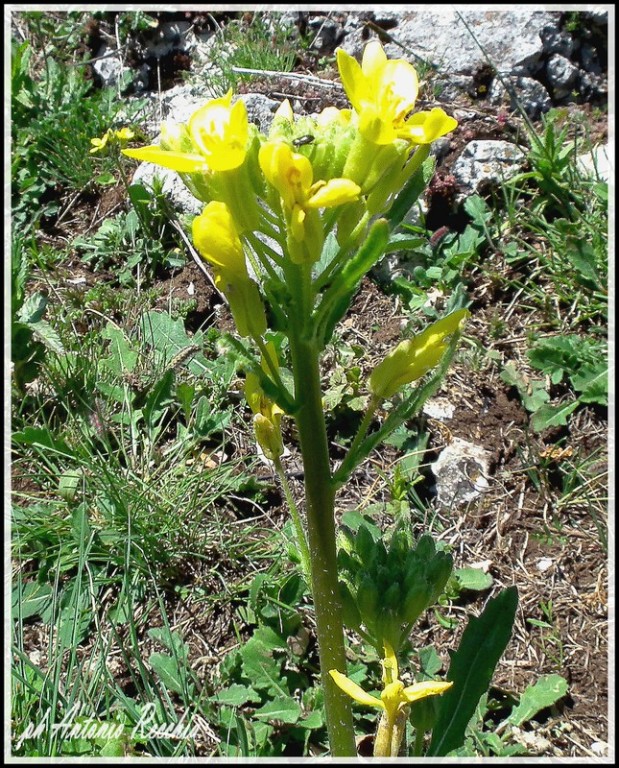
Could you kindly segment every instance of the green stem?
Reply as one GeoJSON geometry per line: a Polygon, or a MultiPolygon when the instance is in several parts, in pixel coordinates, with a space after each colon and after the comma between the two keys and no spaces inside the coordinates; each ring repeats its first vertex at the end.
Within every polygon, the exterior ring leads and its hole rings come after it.
{"type": "Polygon", "coordinates": [[[281,484],[291,515],[301,562],[303,572],[306,579],[311,583],[311,559],[304,527],[296,505],[288,482],[279,457],[276,457],[273,461],[275,469],[281,484]]]}
{"type": "Polygon", "coordinates": [[[311,572],[321,674],[324,693],[327,728],[332,756],[341,757],[356,756],[352,712],[349,698],[338,688],[329,674],[329,670],[334,669],[345,672],[346,668],[341,601],[339,597],[334,512],[334,491],[332,487],[327,435],[322,402],[318,351],[314,344],[304,338],[302,318],[297,318],[290,334],[291,353],[295,385],[295,395],[299,408],[295,415],[304,467],[308,533],[311,562],[311,572]]]}

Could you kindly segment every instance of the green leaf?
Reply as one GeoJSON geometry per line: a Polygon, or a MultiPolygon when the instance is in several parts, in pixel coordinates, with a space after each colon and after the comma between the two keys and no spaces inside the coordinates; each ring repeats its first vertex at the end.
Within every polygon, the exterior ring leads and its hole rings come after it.
{"type": "Polygon", "coordinates": [[[63,345],[57,332],[44,320],[40,320],[35,323],[32,323],[30,326],[36,338],[45,345],[48,349],[57,354],[61,355],[65,353],[63,345]]]}
{"type": "MultiPolygon", "coordinates": [[[[435,164],[435,159],[431,157],[427,157],[423,162],[420,169],[410,178],[396,198],[386,216],[390,224],[390,228],[393,230],[399,225],[417,200],[426,189],[431,178],[434,172],[435,164]]],[[[426,151],[425,147],[419,146],[416,151],[426,151]]],[[[426,150],[429,151],[429,145],[426,150]]]]}
{"type": "Polygon", "coordinates": [[[479,591],[483,591],[490,588],[493,583],[493,577],[479,568],[473,568],[469,567],[465,568],[456,569],[453,574],[457,580],[460,590],[479,591]]]}
{"type": "Polygon", "coordinates": [[[503,590],[495,599],[490,599],[480,617],[471,617],[462,637],[458,650],[453,654],[447,678],[455,684],[440,697],[439,712],[427,756],[444,756],[463,744],[465,731],[481,697],[488,689],[496,666],[507,645],[511,635],[518,599],[516,586],[503,590]]]}
{"type": "Polygon", "coordinates": [[[386,247],[384,253],[389,253],[407,250],[412,251],[417,250],[423,247],[427,244],[427,239],[409,234],[405,233],[397,233],[392,234],[386,247]]]}
{"type": "Polygon", "coordinates": [[[78,468],[65,470],[59,479],[58,486],[58,492],[62,499],[68,502],[72,502],[75,498],[79,489],[85,478],[84,468],[79,467],[78,468]]]}
{"type": "Polygon", "coordinates": [[[575,373],[570,378],[572,384],[575,390],[580,393],[579,400],[584,403],[596,403],[602,405],[608,405],[608,365],[606,361],[602,360],[595,364],[588,364],[584,365],[575,373]]]}
{"type": "MultiPolygon", "coordinates": [[[[188,347],[201,344],[203,339],[203,333],[196,333],[191,339],[187,334],[181,318],[173,319],[167,312],[153,311],[144,312],[140,320],[141,333],[144,339],[155,351],[156,364],[162,366],[170,366],[176,356],[188,347]]],[[[196,376],[210,375],[209,362],[200,354],[196,354],[187,364],[188,369],[196,376]]]]}
{"type": "Polygon", "coordinates": [[[124,374],[133,372],[137,363],[138,353],[132,350],[129,342],[122,329],[118,328],[115,324],[109,322],[101,332],[101,337],[110,341],[109,349],[111,354],[100,361],[100,366],[107,369],[120,376],[124,374]]]}
{"type": "Polygon", "coordinates": [[[319,305],[314,314],[315,334],[320,349],[323,349],[330,339],[336,324],[346,313],[363,277],[380,259],[383,255],[389,239],[389,225],[385,219],[379,219],[372,226],[365,241],[359,249],[335,276],[332,282],[325,291],[319,305]]]}
{"type": "Polygon", "coordinates": [[[578,408],[580,401],[576,401],[568,402],[557,406],[545,405],[538,410],[531,418],[531,425],[534,430],[539,432],[550,427],[566,425],[568,416],[578,408]]]}
{"type": "Polygon", "coordinates": [[[108,171],[98,175],[94,179],[97,184],[101,186],[111,186],[116,184],[117,182],[116,178],[113,173],[108,171]]]}
{"type": "Polygon", "coordinates": [[[182,409],[185,421],[187,424],[189,422],[191,415],[191,408],[196,391],[195,387],[185,382],[180,382],[176,388],[176,397],[182,409]]]}
{"type": "Polygon", "coordinates": [[[47,306],[47,297],[40,293],[35,293],[27,298],[17,314],[17,318],[23,323],[30,324],[38,322],[42,317],[47,306]]]}
{"type": "Polygon", "coordinates": [[[184,672],[180,670],[177,659],[167,654],[155,652],[150,655],[149,662],[152,667],[154,672],[158,675],[164,685],[170,690],[181,695],[184,691],[184,684],[185,676],[184,672]]]}
{"type": "Polygon", "coordinates": [[[286,698],[268,702],[254,712],[254,717],[259,718],[263,718],[270,721],[275,720],[288,724],[295,724],[299,719],[301,715],[301,708],[298,702],[290,698],[286,698]]]}
{"type": "Polygon", "coordinates": [[[518,727],[532,719],[540,711],[554,704],[566,695],[568,688],[568,682],[558,674],[550,674],[542,677],[524,691],[517,706],[513,709],[506,722],[511,725],[518,727]]]}
{"type": "Polygon", "coordinates": [[[150,429],[154,429],[158,424],[162,417],[174,400],[173,393],[173,387],[175,379],[175,373],[173,369],[168,369],[159,380],[152,386],[147,397],[143,410],[145,420],[150,429]]]}
{"type": "Polygon", "coordinates": [[[25,427],[22,431],[14,434],[13,439],[16,443],[29,445],[50,450],[52,452],[70,458],[74,457],[73,453],[66,443],[62,438],[58,438],[45,428],[29,427],[25,427]]]}
{"type": "Polygon", "coordinates": [[[234,707],[239,707],[248,703],[259,703],[262,699],[252,688],[238,684],[232,684],[215,694],[214,699],[219,704],[223,704],[234,707]]]}
{"type": "Polygon", "coordinates": [[[51,606],[53,593],[51,586],[34,582],[28,582],[23,585],[20,592],[19,587],[14,587],[12,595],[12,617],[15,621],[20,617],[24,619],[39,615],[51,606]]]}

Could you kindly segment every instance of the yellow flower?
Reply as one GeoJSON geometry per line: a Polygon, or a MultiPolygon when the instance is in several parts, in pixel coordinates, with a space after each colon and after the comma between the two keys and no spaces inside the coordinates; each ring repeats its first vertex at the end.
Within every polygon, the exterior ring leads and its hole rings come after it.
{"type": "MultiPolygon", "coordinates": [[[[256,438],[266,458],[274,460],[280,457],[284,450],[280,424],[283,411],[280,407],[268,398],[260,386],[258,377],[251,372],[247,374],[245,386],[245,393],[247,401],[255,415],[253,421],[256,438]]],[[[277,360],[271,344],[267,344],[267,350],[277,366],[277,360]]],[[[268,370],[264,359],[262,365],[263,369],[268,370]]]]}
{"type": "Polygon", "coordinates": [[[397,724],[403,725],[400,719],[401,715],[408,713],[408,705],[418,700],[431,696],[442,694],[452,686],[453,682],[444,682],[428,681],[406,686],[399,678],[397,659],[389,643],[384,644],[385,657],[382,663],[383,670],[382,681],[384,686],[379,698],[368,693],[355,683],[337,670],[330,670],[329,673],[339,688],[359,703],[382,710],[384,714],[377,733],[374,756],[396,756],[403,732],[394,741],[393,732],[397,724]]]}
{"type": "Polygon", "coordinates": [[[132,128],[124,127],[114,132],[115,138],[121,142],[128,141],[135,138],[135,133],[132,128]]]}
{"type": "Polygon", "coordinates": [[[191,116],[188,123],[190,137],[201,154],[205,157],[210,168],[215,171],[231,170],[238,167],[244,162],[249,135],[249,127],[245,103],[240,99],[232,106],[232,89],[225,96],[208,102],[191,116]]]}
{"type": "Polygon", "coordinates": [[[202,213],[193,220],[192,229],[193,241],[200,254],[219,271],[223,271],[239,279],[248,279],[248,273],[242,245],[231,214],[228,208],[223,202],[213,201],[206,205],[202,213]]]}
{"type": "MultiPolygon", "coordinates": [[[[233,170],[243,164],[247,149],[249,134],[249,127],[245,105],[241,100],[232,105],[232,90],[223,97],[211,100],[201,107],[190,117],[186,129],[186,135],[189,140],[187,150],[167,149],[163,146],[151,145],[137,149],[123,150],[125,155],[140,160],[153,163],[183,173],[195,173],[233,170]]],[[[168,125],[165,130],[167,135],[172,136],[180,135],[179,130],[168,125]]],[[[163,145],[167,144],[165,138],[162,134],[163,145]]]]}
{"type": "Polygon", "coordinates": [[[90,141],[92,147],[89,152],[92,154],[102,151],[106,146],[109,140],[111,135],[111,131],[109,130],[100,138],[92,138],[90,141]]]}
{"type": "Polygon", "coordinates": [[[314,209],[338,206],[358,199],[360,190],[358,185],[346,179],[332,179],[328,181],[320,180],[313,184],[313,172],[310,160],[303,155],[293,152],[288,144],[281,142],[269,142],[260,148],[259,159],[260,166],[269,183],[277,189],[281,196],[284,206],[290,211],[301,209],[314,209]]]}
{"type": "Polygon", "coordinates": [[[417,130],[411,131],[411,112],[415,106],[419,89],[418,77],[415,68],[403,59],[389,60],[379,41],[372,41],[365,48],[361,65],[351,56],[342,49],[337,50],[337,62],[344,88],[352,105],[359,116],[359,130],[364,137],[378,145],[390,144],[398,138],[404,138],[415,143],[428,143],[457,127],[457,122],[439,109],[424,114],[412,124],[417,130]],[[432,129],[424,133],[418,129],[431,113],[441,113],[440,122],[437,114],[432,115],[432,129]]]}
{"type": "Polygon", "coordinates": [[[390,397],[403,385],[417,380],[438,363],[447,349],[446,339],[460,329],[462,323],[470,313],[465,309],[461,309],[434,323],[418,335],[399,344],[371,373],[369,382],[370,390],[376,399],[382,399],[390,397]]]}
{"type": "Polygon", "coordinates": [[[313,172],[310,160],[303,155],[293,152],[289,145],[283,142],[269,142],[261,147],[259,154],[260,166],[268,182],[279,192],[285,212],[291,242],[290,255],[294,262],[314,261],[319,258],[322,246],[321,225],[316,213],[311,213],[321,208],[340,206],[358,199],[360,192],[359,186],[348,179],[338,178],[313,182],[313,172]],[[297,249],[294,243],[307,243],[308,249],[297,249]]]}
{"type": "Polygon", "coordinates": [[[193,222],[193,241],[200,255],[213,266],[216,287],[226,296],[240,336],[257,338],[262,335],[267,327],[264,307],[257,285],[249,278],[242,244],[239,237],[230,211],[224,203],[217,201],[211,201],[193,222]]]}

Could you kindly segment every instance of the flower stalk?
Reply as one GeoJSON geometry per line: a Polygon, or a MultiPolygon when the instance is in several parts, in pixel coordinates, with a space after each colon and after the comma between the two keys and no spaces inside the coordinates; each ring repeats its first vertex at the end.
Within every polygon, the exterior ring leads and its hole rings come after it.
{"type": "Polygon", "coordinates": [[[305,483],[307,524],[316,625],[322,682],[324,693],[326,720],[332,757],[348,757],[356,755],[352,713],[349,699],[337,686],[327,670],[346,668],[341,600],[339,596],[334,511],[335,494],[332,483],[317,350],[313,344],[293,333],[291,337],[291,349],[296,398],[301,407],[295,417],[303,460],[305,483]]]}

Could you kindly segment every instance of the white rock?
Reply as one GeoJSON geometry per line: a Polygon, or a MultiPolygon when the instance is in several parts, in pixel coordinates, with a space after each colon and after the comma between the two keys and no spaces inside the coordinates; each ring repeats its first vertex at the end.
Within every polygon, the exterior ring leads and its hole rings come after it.
{"type": "Polygon", "coordinates": [[[99,50],[92,64],[92,68],[101,81],[102,87],[107,87],[114,86],[121,79],[126,72],[133,72],[133,70],[123,65],[122,59],[114,49],[111,49],[104,43],[99,50]]]}
{"type": "Polygon", "coordinates": [[[541,572],[545,572],[551,568],[553,564],[553,560],[550,558],[541,558],[536,564],[537,570],[541,572]]]}
{"type": "Polygon", "coordinates": [[[477,498],[489,489],[490,462],[491,454],[479,445],[455,437],[450,444],[441,452],[437,460],[431,465],[431,469],[436,478],[437,501],[441,506],[448,507],[469,502],[477,498]]]}
{"type": "Polygon", "coordinates": [[[178,212],[195,216],[200,214],[204,207],[204,203],[194,197],[185,185],[176,171],[164,168],[150,163],[144,162],[139,165],[134,174],[132,182],[142,184],[148,188],[152,187],[154,178],[158,177],[163,183],[162,192],[178,212]]]}
{"type": "Polygon", "coordinates": [[[552,102],[547,90],[539,81],[525,77],[511,77],[503,78],[508,85],[509,93],[501,79],[497,77],[493,80],[488,96],[490,103],[497,105],[507,102],[511,111],[516,110],[519,104],[531,119],[535,120],[551,108],[552,102]]]}
{"type": "Polygon", "coordinates": [[[608,145],[600,145],[593,148],[590,153],[583,154],[578,156],[577,161],[579,168],[585,173],[593,177],[609,182],[611,173],[611,168],[608,149],[608,145]]]}
{"type": "MultiPolygon", "coordinates": [[[[540,34],[540,29],[558,30],[559,13],[524,7],[496,10],[470,10],[460,6],[416,6],[424,10],[403,11],[398,15],[400,22],[397,29],[397,40],[402,46],[389,43],[384,47],[390,57],[400,58],[404,55],[417,65],[427,62],[434,66],[438,73],[448,73],[456,75],[472,75],[488,62],[480,47],[501,72],[525,75],[537,73],[545,49],[540,34]]],[[[366,41],[362,37],[362,27],[349,34],[342,47],[354,55],[360,55],[366,41]]]]}
{"type": "Polygon", "coordinates": [[[455,405],[445,398],[436,397],[428,399],[422,409],[423,413],[431,418],[441,421],[452,419],[455,412],[455,405]]]}
{"type": "Polygon", "coordinates": [[[562,99],[569,95],[576,85],[579,78],[579,68],[568,59],[558,54],[553,54],[548,61],[546,68],[546,73],[548,81],[553,90],[554,99],[562,99]]]}
{"type": "Polygon", "coordinates": [[[484,140],[476,140],[469,143],[455,162],[452,171],[458,183],[459,191],[456,201],[461,202],[464,198],[481,191],[485,187],[498,184],[515,175],[523,168],[526,158],[524,151],[516,145],[506,141],[484,140]]]}

